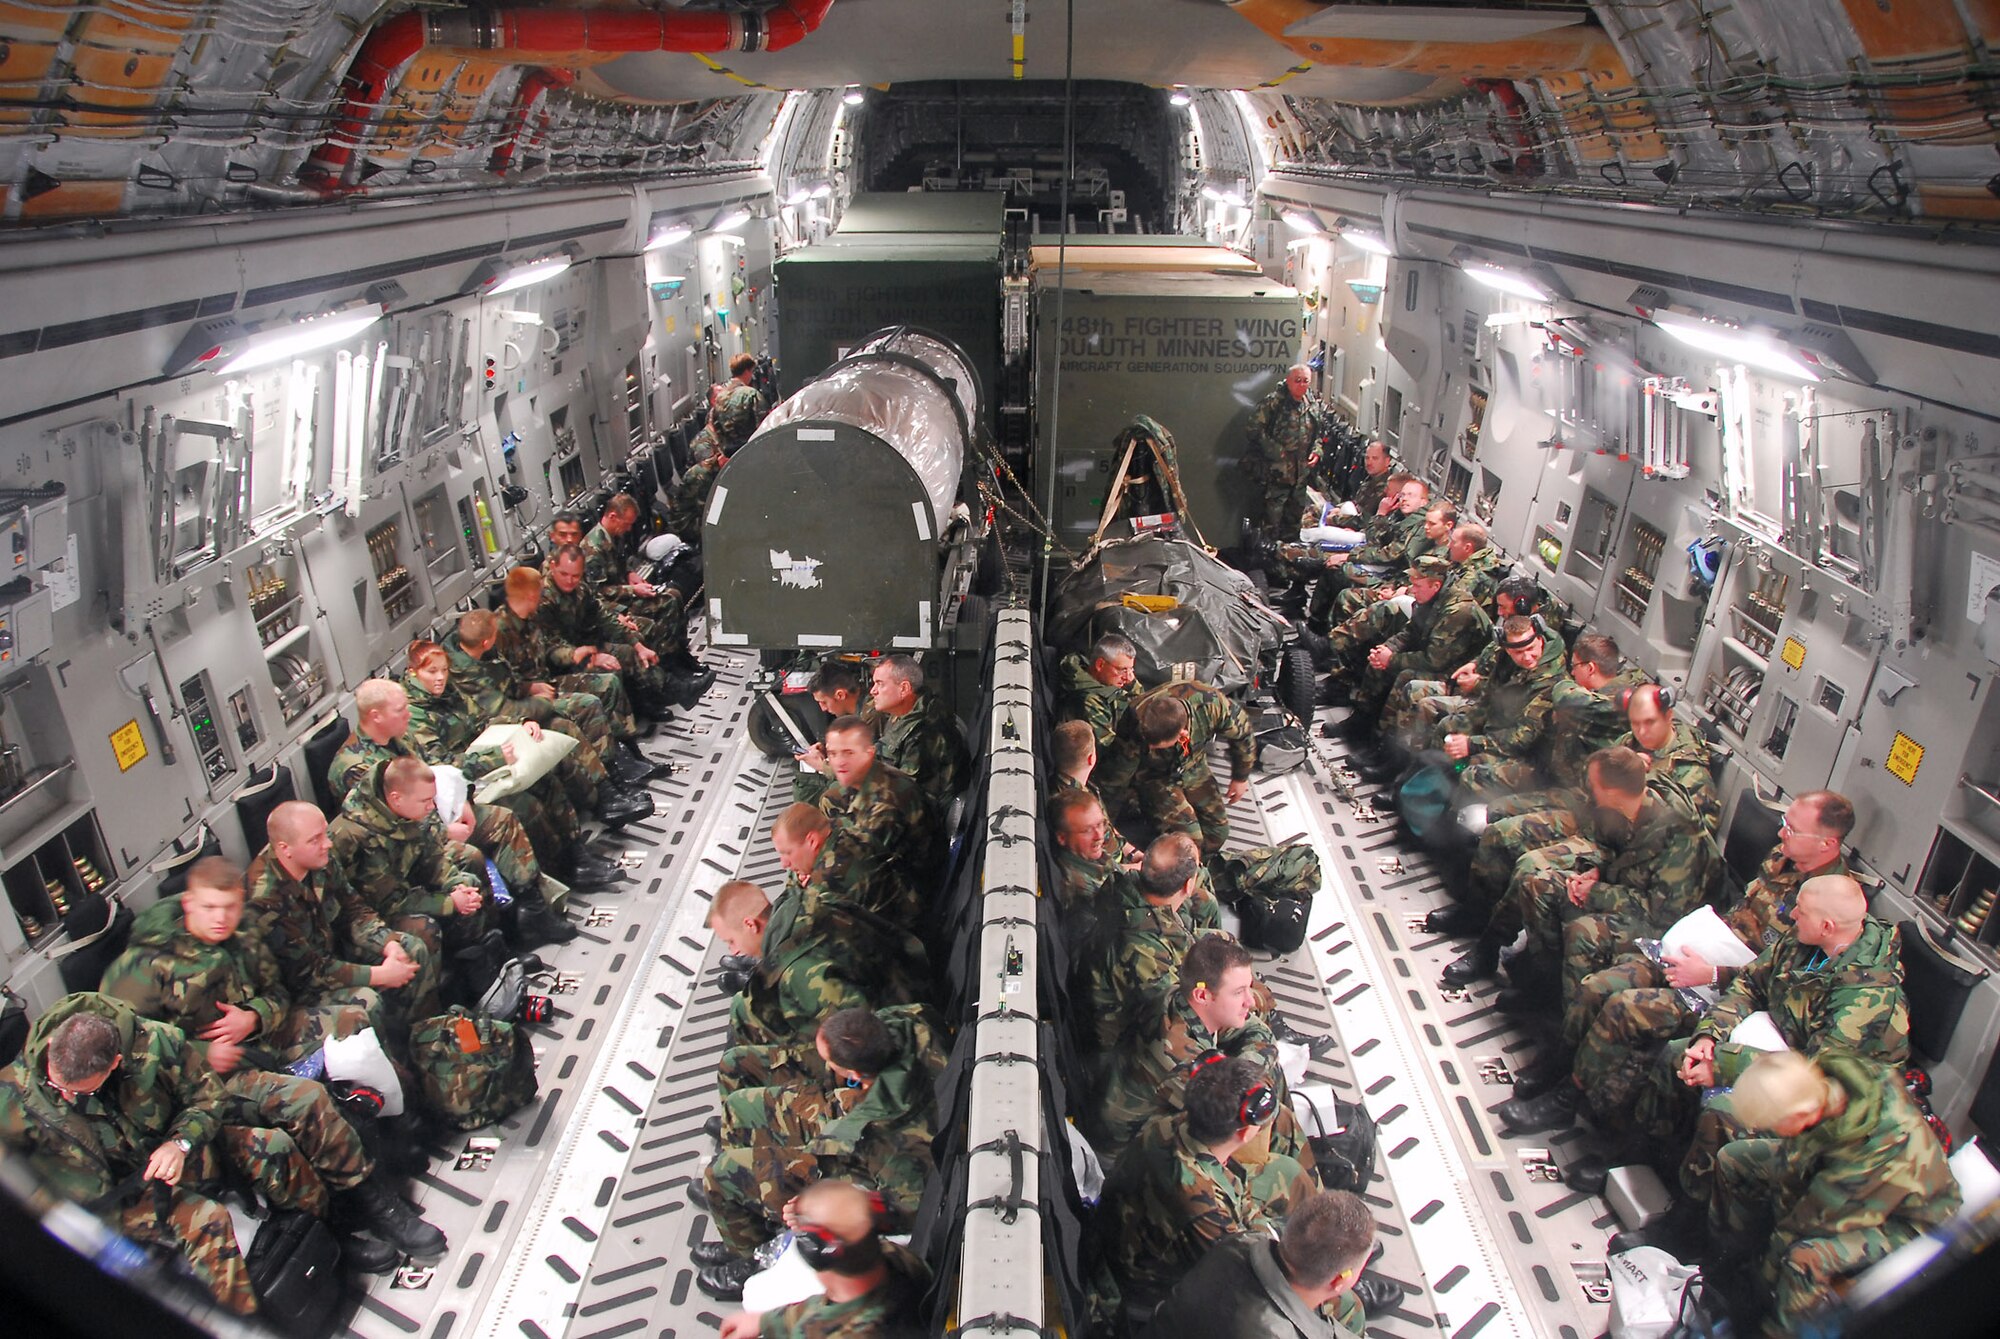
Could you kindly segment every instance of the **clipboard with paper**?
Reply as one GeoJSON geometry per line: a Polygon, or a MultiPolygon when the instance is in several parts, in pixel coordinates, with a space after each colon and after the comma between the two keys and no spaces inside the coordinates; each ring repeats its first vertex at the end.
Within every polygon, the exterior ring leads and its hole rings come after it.
{"type": "MultiPolygon", "coordinates": [[[[1636,944],[1655,963],[1664,966],[1669,954],[1692,951],[1714,967],[1740,968],[1754,961],[1757,954],[1742,942],[1712,907],[1704,905],[1693,911],[1669,928],[1661,939],[1638,939],[1636,944]]],[[[1679,992],[1685,1002],[1698,1012],[1704,1012],[1716,1002],[1719,994],[1710,986],[1680,988],[1679,992]]]]}

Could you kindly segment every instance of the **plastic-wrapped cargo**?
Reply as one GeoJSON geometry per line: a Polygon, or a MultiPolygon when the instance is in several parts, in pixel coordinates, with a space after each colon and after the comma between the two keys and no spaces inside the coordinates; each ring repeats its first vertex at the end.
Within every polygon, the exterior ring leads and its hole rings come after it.
{"type": "Polygon", "coordinates": [[[1048,618],[1051,640],[1064,650],[1083,650],[1104,633],[1117,632],[1129,637],[1138,649],[1135,666],[1139,681],[1150,686],[1174,678],[1195,678],[1233,695],[1243,692],[1274,667],[1290,625],[1263,601],[1254,582],[1190,541],[1159,534],[1105,542],[1064,580],[1052,598],[1048,618]]]}
{"type": "Polygon", "coordinates": [[[905,326],[879,332],[773,409],[718,475],[704,520],[704,569],[714,643],[769,649],[918,649],[933,646],[939,625],[950,529],[982,396],[978,380],[961,349],[940,337],[905,326]]]}

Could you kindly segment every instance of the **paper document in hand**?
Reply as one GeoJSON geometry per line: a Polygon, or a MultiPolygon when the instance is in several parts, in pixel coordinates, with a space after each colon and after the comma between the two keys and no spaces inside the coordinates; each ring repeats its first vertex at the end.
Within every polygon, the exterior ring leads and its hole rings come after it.
{"type": "Polygon", "coordinates": [[[1704,905],[1684,917],[1667,931],[1662,940],[1664,952],[1671,953],[1693,951],[1713,967],[1741,967],[1753,962],[1757,954],[1742,942],[1712,907],[1704,905]]]}
{"type": "Polygon", "coordinates": [[[1767,1012],[1759,1011],[1746,1016],[1732,1031],[1729,1039],[1731,1043],[1763,1051],[1782,1051],[1790,1049],[1767,1012]]]}

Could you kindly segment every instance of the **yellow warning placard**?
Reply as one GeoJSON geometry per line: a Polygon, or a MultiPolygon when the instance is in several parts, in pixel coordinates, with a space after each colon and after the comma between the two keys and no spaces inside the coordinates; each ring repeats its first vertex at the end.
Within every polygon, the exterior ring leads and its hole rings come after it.
{"type": "Polygon", "coordinates": [[[1792,670],[1799,670],[1805,662],[1807,649],[1804,643],[1794,637],[1787,636],[1781,650],[1781,658],[1783,663],[1792,670]]]}
{"type": "Polygon", "coordinates": [[[1924,754],[1925,748],[1899,730],[1895,735],[1885,763],[1885,770],[1908,786],[1912,785],[1924,754]]]}
{"type": "Polygon", "coordinates": [[[148,750],[138,722],[134,719],[128,722],[109,736],[121,773],[148,756],[148,750]]]}

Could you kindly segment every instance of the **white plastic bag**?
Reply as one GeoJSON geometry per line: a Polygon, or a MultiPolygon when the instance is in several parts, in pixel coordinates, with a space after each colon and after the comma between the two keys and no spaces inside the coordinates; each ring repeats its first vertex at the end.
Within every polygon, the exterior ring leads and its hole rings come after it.
{"type": "Polygon", "coordinates": [[[1610,1256],[1606,1262],[1611,1290],[1609,1333],[1613,1339],[1663,1339],[1677,1326],[1683,1295],[1690,1281],[1700,1275],[1699,1267],[1683,1263],[1663,1249],[1642,1246],[1610,1256]]]}
{"type": "Polygon", "coordinates": [[[405,1108],[403,1089],[395,1070],[371,1026],[343,1039],[330,1038],[323,1044],[327,1077],[366,1086],[382,1093],[384,1102],[381,1114],[386,1117],[400,1116],[405,1108]]]}
{"type": "Polygon", "coordinates": [[[1072,1123],[1065,1121],[1063,1126],[1071,1149],[1073,1173],[1080,1199],[1087,1205],[1095,1205],[1101,1196],[1105,1178],[1104,1168],[1098,1155],[1088,1141],[1072,1123]]]}

